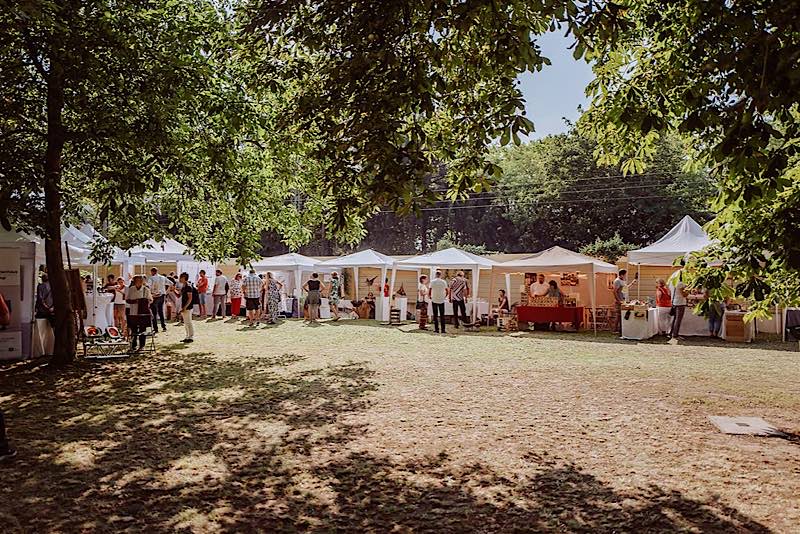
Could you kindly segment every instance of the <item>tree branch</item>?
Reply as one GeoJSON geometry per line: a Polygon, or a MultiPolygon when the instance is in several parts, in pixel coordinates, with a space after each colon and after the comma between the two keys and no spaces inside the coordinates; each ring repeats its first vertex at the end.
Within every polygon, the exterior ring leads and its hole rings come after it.
{"type": "Polygon", "coordinates": [[[42,131],[32,128],[17,128],[0,134],[0,140],[18,133],[32,133],[38,135],[42,137],[46,137],[46,133],[42,131]]]}
{"type": "Polygon", "coordinates": [[[49,78],[49,74],[45,68],[40,58],[35,45],[28,31],[24,27],[23,25],[20,25],[20,29],[27,51],[34,66],[46,82],[49,78]]]}

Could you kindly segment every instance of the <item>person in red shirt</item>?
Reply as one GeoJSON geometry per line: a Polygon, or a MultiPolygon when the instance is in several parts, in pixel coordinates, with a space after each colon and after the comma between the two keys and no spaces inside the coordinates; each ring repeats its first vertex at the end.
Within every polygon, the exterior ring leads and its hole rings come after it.
{"type": "Polygon", "coordinates": [[[669,289],[666,285],[665,279],[658,279],[656,283],[656,303],[658,307],[664,307],[668,308],[671,307],[671,294],[669,289]]]}
{"type": "Polygon", "coordinates": [[[200,269],[196,286],[199,296],[199,314],[200,318],[205,318],[207,313],[206,306],[206,296],[209,283],[204,270],[201,270],[200,269]]]}

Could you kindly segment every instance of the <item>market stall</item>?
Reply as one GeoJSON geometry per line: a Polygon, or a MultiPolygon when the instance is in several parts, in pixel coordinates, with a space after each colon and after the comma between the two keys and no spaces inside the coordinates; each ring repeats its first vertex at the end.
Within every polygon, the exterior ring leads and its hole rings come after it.
{"type": "Polygon", "coordinates": [[[625,339],[636,340],[643,340],[652,338],[659,333],[658,308],[652,307],[646,305],[624,304],[621,307],[621,337],[625,339]]]}
{"type": "MultiPolygon", "coordinates": [[[[391,257],[371,249],[365,250],[323,262],[322,266],[336,270],[347,268],[353,269],[355,284],[355,299],[358,300],[359,268],[373,268],[380,269],[380,283],[387,278],[387,270],[392,269],[389,296],[387,297],[382,295],[376,299],[376,318],[382,321],[389,321],[390,307],[399,308],[401,317],[406,317],[408,299],[404,296],[395,296],[394,288],[397,266],[397,260],[391,257]]],[[[409,270],[416,270],[416,267],[405,267],[409,270]]]]}
{"type": "Polygon", "coordinates": [[[302,284],[303,274],[321,270],[320,267],[321,261],[296,253],[289,253],[276,256],[263,258],[260,260],[251,264],[252,268],[261,273],[280,271],[291,273],[293,277],[287,280],[283,290],[287,296],[284,305],[285,309],[294,311],[296,308],[298,316],[302,316],[302,284]],[[294,298],[297,302],[297,306],[292,302],[288,301],[294,298]]]}
{"type": "MultiPolygon", "coordinates": [[[[478,314],[480,309],[478,296],[480,284],[480,276],[481,270],[490,270],[498,264],[489,259],[453,247],[447,249],[404,259],[399,261],[392,268],[392,274],[390,286],[390,294],[394,294],[394,282],[397,269],[403,268],[410,269],[420,269],[425,268],[429,269],[431,280],[436,269],[457,269],[471,272],[471,305],[470,314],[473,321],[481,317],[478,314]]],[[[488,312],[488,302],[486,308],[488,312]]],[[[452,316],[452,306],[450,312],[452,316]]]]}
{"type": "MultiPolygon", "coordinates": [[[[616,266],[591,257],[558,246],[554,246],[542,252],[529,257],[496,265],[493,271],[507,274],[531,272],[553,274],[570,285],[565,287],[578,287],[580,277],[588,278],[589,286],[588,294],[593,317],[596,317],[597,289],[596,275],[600,274],[604,275],[617,272],[616,266]]],[[[523,305],[517,306],[518,321],[542,323],[553,322],[567,322],[579,327],[583,321],[584,309],[576,304],[578,299],[574,297],[567,299],[567,305],[559,304],[539,305],[538,301],[528,303],[533,305],[523,305]]],[[[506,276],[507,292],[510,296],[510,280],[506,276]]],[[[596,333],[596,321],[593,321],[593,327],[596,333]]]]}

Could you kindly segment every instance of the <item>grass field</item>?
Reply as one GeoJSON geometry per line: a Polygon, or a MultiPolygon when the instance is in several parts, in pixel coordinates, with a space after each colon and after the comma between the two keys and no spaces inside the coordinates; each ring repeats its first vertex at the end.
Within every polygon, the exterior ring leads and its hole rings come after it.
{"type": "Polygon", "coordinates": [[[19,457],[0,467],[0,524],[5,532],[182,530],[204,532],[226,531],[509,532],[797,532],[800,524],[800,440],[721,435],[708,421],[708,415],[759,415],[789,433],[800,433],[800,354],[781,344],[730,345],[689,341],[680,344],[623,342],[608,336],[546,333],[503,336],[491,332],[442,336],[366,323],[340,322],[307,327],[296,320],[254,330],[232,320],[197,324],[197,342],[181,345],[182,329],[173,327],[159,338],[159,355],[78,365],[63,372],[32,362],[0,367],[0,399],[19,457]]]}

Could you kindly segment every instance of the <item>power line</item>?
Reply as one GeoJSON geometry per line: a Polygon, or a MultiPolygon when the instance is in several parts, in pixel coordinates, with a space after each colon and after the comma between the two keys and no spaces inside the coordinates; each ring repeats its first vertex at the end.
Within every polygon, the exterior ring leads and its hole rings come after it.
{"type": "MultiPolygon", "coordinates": [[[[616,201],[635,201],[660,199],[665,200],[669,197],[655,195],[653,196],[631,197],[623,197],[595,199],[577,199],[541,201],[536,203],[540,205],[583,203],[613,202],[616,201]]],[[[504,208],[505,206],[498,204],[484,204],[480,205],[470,205],[448,206],[421,208],[420,211],[445,211],[461,209],[475,209],[498,208],[504,208]]],[[[381,210],[380,213],[396,213],[392,210],[381,210]]]]}
{"type": "MultiPolygon", "coordinates": [[[[612,187],[604,188],[568,190],[569,194],[577,194],[601,192],[616,191],[625,191],[633,189],[651,188],[654,187],[671,185],[671,182],[653,182],[653,183],[612,187]]],[[[476,200],[494,198],[506,198],[505,196],[498,194],[504,189],[499,189],[496,193],[489,191],[485,193],[478,193],[474,194],[483,196],[470,197],[454,200],[459,202],[461,201],[476,200]]],[[[530,189],[530,192],[535,192],[538,190],[530,189]]],[[[527,190],[523,188],[518,188],[521,190],[527,190]]]]}

